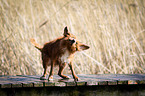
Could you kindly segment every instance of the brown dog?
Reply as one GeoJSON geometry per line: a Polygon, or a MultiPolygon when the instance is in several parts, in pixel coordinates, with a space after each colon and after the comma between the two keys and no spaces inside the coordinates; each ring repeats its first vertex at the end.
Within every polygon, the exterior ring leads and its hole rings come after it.
{"type": "Polygon", "coordinates": [[[75,73],[73,69],[72,62],[74,55],[75,52],[78,51],[85,50],[89,48],[89,46],[82,44],[77,41],[75,36],[68,32],[67,26],[66,28],[65,26],[64,31],[63,37],[61,37],[47,43],[42,47],[38,44],[36,43],[34,39],[31,39],[31,43],[34,44],[35,47],[41,51],[42,55],[42,59],[44,71],[44,73],[42,77],[39,78],[42,79],[46,79],[46,72],[48,65],[51,65],[51,67],[49,75],[48,80],[53,80],[53,69],[54,65],[59,65],[59,68],[58,75],[64,79],[69,79],[69,77],[64,75],[63,74],[63,70],[66,64],[68,64],[72,73],[73,77],[75,81],[78,81],[78,78],[75,73]]]}

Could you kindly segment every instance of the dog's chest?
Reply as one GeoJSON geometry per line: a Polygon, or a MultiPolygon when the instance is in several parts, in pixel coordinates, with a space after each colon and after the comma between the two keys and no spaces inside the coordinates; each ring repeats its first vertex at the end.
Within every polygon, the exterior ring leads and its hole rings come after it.
{"type": "Polygon", "coordinates": [[[70,61],[70,55],[69,51],[65,51],[64,53],[60,58],[61,62],[64,63],[69,63],[70,61]]]}

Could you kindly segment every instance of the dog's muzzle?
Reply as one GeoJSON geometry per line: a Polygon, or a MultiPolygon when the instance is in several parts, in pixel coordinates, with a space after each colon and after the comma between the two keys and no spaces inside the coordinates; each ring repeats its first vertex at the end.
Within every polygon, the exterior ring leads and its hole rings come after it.
{"type": "Polygon", "coordinates": [[[72,46],[75,42],[74,38],[73,40],[69,40],[72,46]]]}

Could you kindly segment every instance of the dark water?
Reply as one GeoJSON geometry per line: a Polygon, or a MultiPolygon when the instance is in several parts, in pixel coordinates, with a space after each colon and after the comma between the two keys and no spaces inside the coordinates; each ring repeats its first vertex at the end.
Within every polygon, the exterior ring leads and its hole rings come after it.
{"type": "Polygon", "coordinates": [[[7,89],[0,89],[0,96],[145,96],[145,85],[121,85],[119,86],[93,86],[87,87],[89,86],[73,87],[53,87],[37,88],[23,88],[7,89]]]}

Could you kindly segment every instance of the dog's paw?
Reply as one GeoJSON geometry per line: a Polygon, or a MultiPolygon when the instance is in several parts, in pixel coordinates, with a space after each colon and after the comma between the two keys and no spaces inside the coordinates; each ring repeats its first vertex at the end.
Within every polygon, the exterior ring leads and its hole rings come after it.
{"type": "Polygon", "coordinates": [[[46,80],[46,77],[42,76],[41,78],[40,76],[40,80],[46,80]]]}
{"type": "Polygon", "coordinates": [[[53,81],[53,76],[50,76],[48,79],[48,81],[53,81]]]}
{"type": "Polygon", "coordinates": [[[68,76],[65,77],[65,78],[62,79],[70,79],[70,77],[68,76]]]}
{"type": "Polygon", "coordinates": [[[60,76],[64,79],[70,79],[70,77],[68,76],[63,75],[65,76],[60,76]]]}
{"type": "Polygon", "coordinates": [[[71,78],[68,76],[64,76],[66,77],[62,77],[62,79],[67,80],[71,78]]]}
{"type": "Polygon", "coordinates": [[[74,78],[75,83],[76,82],[80,80],[80,78],[76,77],[78,78],[74,78]]]}

